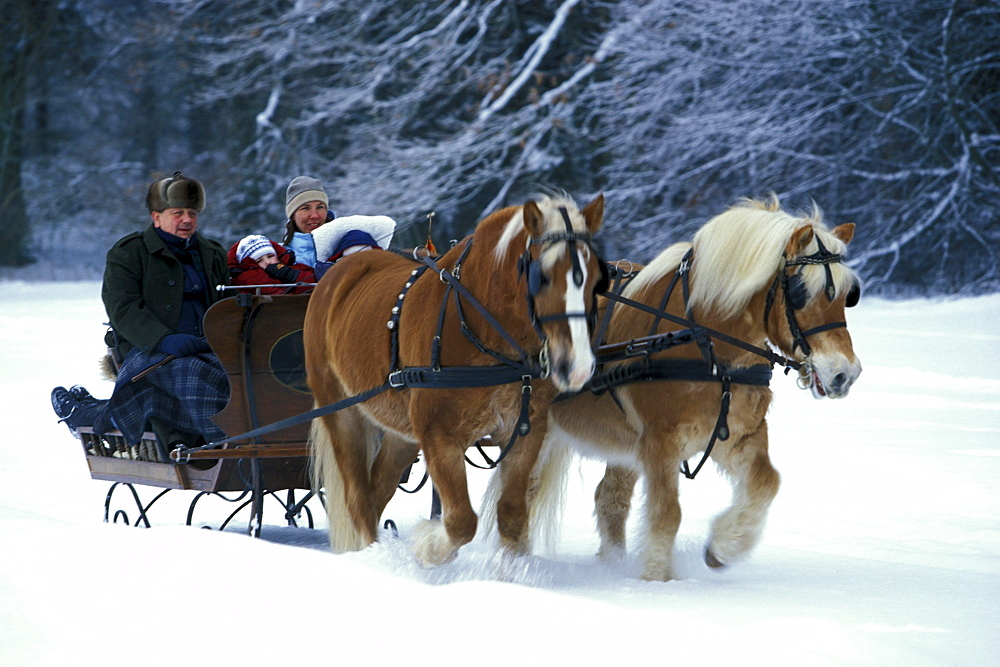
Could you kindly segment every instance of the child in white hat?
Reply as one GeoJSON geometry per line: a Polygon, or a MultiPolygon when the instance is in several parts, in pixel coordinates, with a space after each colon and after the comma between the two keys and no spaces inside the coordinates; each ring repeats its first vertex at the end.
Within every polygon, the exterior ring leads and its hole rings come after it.
{"type": "Polygon", "coordinates": [[[247,257],[256,262],[259,267],[263,269],[272,264],[278,264],[277,253],[270,240],[266,237],[262,235],[250,235],[238,242],[236,255],[238,263],[242,263],[247,257]]]}
{"type": "Polygon", "coordinates": [[[259,290],[261,294],[297,294],[310,291],[317,280],[311,266],[295,262],[295,255],[280,245],[261,235],[251,235],[244,238],[230,248],[228,259],[231,281],[235,285],[244,285],[252,288],[243,291],[251,292],[259,290]]]}

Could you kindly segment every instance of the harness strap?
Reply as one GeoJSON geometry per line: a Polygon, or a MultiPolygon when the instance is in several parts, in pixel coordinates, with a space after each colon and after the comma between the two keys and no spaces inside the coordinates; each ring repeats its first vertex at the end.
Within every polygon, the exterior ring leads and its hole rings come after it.
{"type": "MultiPolygon", "coordinates": [[[[453,290],[452,284],[448,283],[443,297],[437,323],[436,335],[432,340],[431,359],[432,368],[440,369],[440,358],[442,342],[442,336],[447,306],[448,298],[453,290]]],[[[455,264],[451,274],[457,278],[460,274],[460,268],[467,255],[471,248],[472,242],[472,237],[469,237],[463,250],[455,264]]],[[[458,297],[456,294],[456,306],[464,329],[465,324],[458,297]]],[[[430,268],[426,264],[423,269],[430,268]]]]}
{"type": "Polygon", "coordinates": [[[467,300],[484,318],[491,327],[509,344],[516,350],[524,367],[528,369],[532,367],[530,356],[505,328],[495,318],[469,291],[460,281],[449,272],[440,268],[430,256],[423,258],[424,263],[437,273],[445,283],[453,287],[456,292],[467,300]]]}
{"type": "MultiPolygon", "coordinates": [[[[606,308],[600,324],[596,329],[593,338],[593,344],[595,347],[603,344],[607,329],[615,306],[615,302],[609,302],[606,308]]],[[[623,273],[618,271],[616,267],[609,265],[609,273],[614,272],[614,281],[608,291],[620,296],[624,288],[623,273]]]]}
{"type": "MultiPolygon", "coordinates": [[[[786,358],[770,350],[758,347],[713,329],[695,323],[688,319],[682,318],[665,311],[657,309],[632,299],[608,293],[604,293],[605,297],[678,324],[688,327],[701,329],[711,337],[748,351],[771,362],[796,371],[801,367],[800,363],[786,358]]],[[[600,347],[596,356],[600,357],[597,362],[602,363],[600,347]]]]}
{"type": "Polygon", "coordinates": [[[491,357],[501,363],[517,369],[530,369],[534,366],[526,366],[517,360],[511,359],[505,356],[501,353],[488,347],[479,338],[468,324],[466,320],[465,312],[462,305],[461,299],[457,291],[450,291],[454,301],[456,311],[459,318],[460,331],[465,338],[481,353],[491,357]]]}
{"type": "Polygon", "coordinates": [[[687,479],[693,480],[709,458],[717,440],[727,440],[730,436],[727,422],[731,398],[731,394],[729,378],[725,376],[722,379],[722,392],[719,415],[710,440],[699,462],[693,471],[690,470],[687,460],[681,462],[681,471],[687,479]]]}
{"type": "Polygon", "coordinates": [[[391,372],[387,382],[394,388],[471,388],[497,386],[514,382],[526,378],[537,378],[542,375],[537,368],[527,373],[522,369],[504,365],[494,366],[473,366],[440,368],[428,367],[410,367],[391,372]]]}
{"type": "Polygon", "coordinates": [[[516,442],[517,438],[526,435],[530,432],[530,420],[529,407],[532,390],[529,377],[525,375],[522,379],[521,406],[518,418],[518,423],[514,429],[507,443],[502,449],[496,460],[491,460],[477,444],[477,449],[487,462],[487,466],[481,466],[470,460],[467,455],[464,457],[466,462],[473,467],[481,469],[492,469],[498,466],[511,450],[516,442]]]}
{"type": "MultiPolygon", "coordinates": [[[[573,247],[570,252],[572,264],[572,273],[575,285],[578,287],[582,287],[584,283],[584,278],[582,268],[579,261],[579,257],[576,251],[575,240],[580,236],[573,231],[571,222],[567,210],[565,206],[560,206],[559,210],[563,219],[567,232],[567,241],[574,241],[573,247]]],[[[590,241],[589,234],[587,234],[586,239],[589,244],[590,241]]]]}
{"type": "Polygon", "coordinates": [[[685,304],[687,304],[688,294],[687,273],[689,268],[691,255],[693,251],[689,249],[682,259],[681,263],[673,275],[661,301],[658,312],[655,316],[650,329],[649,334],[651,336],[655,335],[660,322],[663,317],[658,313],[665,313],[670,298],[680,277],[684,275],[684,283],[682,287],[683,291],[685,304]]]}
{"type": "Polygon", "coordinates": [[[723,367],[714,371],[704,365],[702,361],[694,359],[667,359],[653,360],[645,359],[629,364],[616,366],[595,376],[587,386],[595,395],[625,384],[641,381],[722,381],[724,377],[731,383],[759,386],[769,386],[773,373],[771,366],[767,364],[758,364],[748,367],[723,367]]]}
{"type": "Polygon", "coordinates": [[[832,322],[809,329],[801,332],[801,336],[805,338],[818,333],[837,328],[846,328],[847,325],[846,321],[839,321],[837,322],[832,322]]]}
{"type": "Polygon", "coordinates": [[[394,369],[398,368],[399,336],[399,323],[404,300],[409,290],[416,281],[429,267],[425,266],[421,266],[411,271],[410,276],[398,296],[396,304],[392,309],[390,319],[387,323],[390,333],[390,369],[394,369]]]}

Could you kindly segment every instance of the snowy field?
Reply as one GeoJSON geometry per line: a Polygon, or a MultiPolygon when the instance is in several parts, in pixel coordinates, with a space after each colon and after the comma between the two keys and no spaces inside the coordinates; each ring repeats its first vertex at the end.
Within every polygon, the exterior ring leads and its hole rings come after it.
{"type": "MultiPolygon", "coordinates": [[[[695,481],[681,481],[683,518],[678,544],[679,582],[639,582],[636,558],[614,566],[598,563],[590,497],[604,467],[585,461],[573,475],[561,542],[556,552],[527,557],[501,575],[493,549],[477,541],[463,549],[455,563],[424,571],[408,555],[406,540],[429,507],[429,492],[396,498],[387,513],[400,527],[400,540],[388,539],[360,553],[336,556],[327,552],[325,531],[266,525],[261,541],[243,536],[245,522],[224,533],[183,526],[189,492],[172,492],[150,512],[155,527],[146,530],[101,522],[108,483],[90,480],[81,447],[50,411],[50,388],[80,383],[104,399],[112,387],[97,374],[105,319],[96,282],[32,284],[5,281],[0,292],[0,395],[7,436],[0,450],[0,665],[315,664],[591,664],[999,665],[1000,656],[1000,294],[959,300],[887,302],[868,298],[848,314],[850,327],[864,371],[848,398],[822,402],[797,389],[793,378],[776,375],[770,422],[772,459],[783,480],[760,545],[749,559],[717,574],[700,559],[711,517],[729,502],[729,486],[708,466],[695,481]]],[[[469,470],[474,493],[481,496],[487,473],[469,470]]],[[[265,507],[265,520],[277,521],[276,509],[265,507]]]]}

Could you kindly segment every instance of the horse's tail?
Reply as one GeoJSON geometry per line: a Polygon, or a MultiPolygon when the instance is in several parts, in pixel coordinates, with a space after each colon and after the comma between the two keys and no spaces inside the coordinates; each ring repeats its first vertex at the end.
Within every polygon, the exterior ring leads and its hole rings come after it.
{"type": "Polygon", "coordinates": [[[329,540],[331,548],[335,553],[360,550],[366,547],[369,543],[359,530],[349,510],[346,498],[346,488],[335,454],[333,438],[323,418],[313,419],[310,431],[310,442],[312,466],[312,487],[318,492],[323,489],[329,525],[329,540]]]}
{"type": "Polygon", "coordinates": [[[532,543],[540,545],[547,553],[554,553],[559,540],[565,505],[570,463],[573,459],[573,453],[569,446],[557,437],[548,436],[529,489],[529,524],[532,543]]]}
{"type": "MultiPolygon", "coordinates": [[[[572,458],[572,452],[569,447],[558,439],[550,436],[546,440],[532,475],[528,491],[528,506],[529,536],[531,545],[540,545],[543,550],[549,553],[554,553],[559,539],[565,500],[569,469],[572,458]]],[[[491,477],[484,495],[480,511],[479,532],[482,538],[498,539],[496,509],[502,489],[502,473],[496,470],[491,477]]]]}
{"type": "Polygon", "coordinates": [[[484,493],[480,507],[477,534],[477,539],[494,541],[498,538],[496,506],[499,500],[502,483],[499,469],[494,469],[490,476],[490,480],[484,493]]]}

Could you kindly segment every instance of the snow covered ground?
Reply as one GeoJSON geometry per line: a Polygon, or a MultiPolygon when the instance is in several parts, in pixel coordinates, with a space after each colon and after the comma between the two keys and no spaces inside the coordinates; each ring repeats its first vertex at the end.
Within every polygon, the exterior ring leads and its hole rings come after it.
{"type": "MultiPolygon", "coordinates": [[[[865,370],[846,400],[818,401],[796,388],[793,377],[776,376],[770,421],[772,458],[783,479],[760,545],[749,560],[716,574],[699,557],[711,517],[728,503],[729,486],[708,466],[695,481],[682,481],[683,520],[677,549],[683,580],[666,583],[641,582],[635,558],[614,566],[598,563],[590,497],[604,467],[584,461],[573,476],[562,539],[556,552],[527,557],[501,577],[493,549],[477,541],[463,549],[455,563],[424,571],[409,556],[405,541],[429,507],[429,492],[395,499],[386,514],[400,526],[400,540],[386,540],[362,552],[337,557],[327,552],[325,531],[266,525],[261,541],[242,535],[243,523],[224,533],[183,526],[189,492],[172,492],[151,511],[152,530],[101,522],[108,483],[90,480],[80,446],[55,419],[48,402],[52,386],[82,383],[101,398],[112,390],[97,374],[105,319],[97,283],[3,283],[0,288],[0,403],[7,434],[0,449],[0,665],[106,664],[317,664],[538,664],[551,660],[570,665],[609,663],[857,665],[1000,665],[1000,340],[1000,294],[957,300],[887,302],[869,298],[849,313],[849,325],[865,370]]],[[[482,494],[487,473],[470,470],[473,493],[482,494]]]]}

